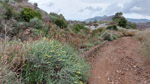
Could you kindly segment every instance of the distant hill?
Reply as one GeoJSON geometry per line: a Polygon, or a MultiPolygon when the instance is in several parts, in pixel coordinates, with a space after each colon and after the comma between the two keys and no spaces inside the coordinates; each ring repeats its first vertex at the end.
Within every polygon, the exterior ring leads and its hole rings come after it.
{"type": "Polygon", "coordinates": [[[99,21],[105,17],[99,16],[96,17],[87,19],[86,18],[85,22],[88,22],[96,20],[99,21]]]}
{"type": "Polygon", "coordinates": [[[150,22],[150,20],[146,19],[137,19],[127,18],[128,21],[138,23],[143,23],[150,22]]]}
{"type": "MultiPolygon", "coordinates": [[[[102,21],[112,21],[113,15],[112,16],[108,16],[104,15],[106,16],[97,16],[93,18],[90,18],[84,21],[86,22],[95,21],[93,20],[102,21]]],[[[150,20],[146,19],[139,19],[127,18],[128,21],[136,23],[143,23],[150,22],[150,20]]]]}

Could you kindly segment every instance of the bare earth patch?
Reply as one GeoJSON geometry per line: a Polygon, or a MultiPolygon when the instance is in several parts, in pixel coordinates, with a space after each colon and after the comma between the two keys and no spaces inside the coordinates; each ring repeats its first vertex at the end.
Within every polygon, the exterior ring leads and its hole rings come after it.
{"type": "Polygon", "coordinates": [[[144,66],[144,59],[141,53],[140,54],[140,50],[141,46],[140,43],[131,37],[124,37],[109,43],[100,48],[98,51],[99,54],[97,54],[91,59],[90,59],[89,63],[91,66],[90,77],[87,84],[150,84],[150,67],[148,67],[144,66]]]}

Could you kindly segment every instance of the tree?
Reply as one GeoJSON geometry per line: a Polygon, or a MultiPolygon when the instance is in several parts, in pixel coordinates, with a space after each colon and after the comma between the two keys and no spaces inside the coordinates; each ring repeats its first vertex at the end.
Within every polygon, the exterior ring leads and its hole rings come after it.
{"type": "Polygon", "coordinates": [[[65,19],[63,15],[61,14],[59,14],[52,12],[49,14],[50,20],[50,22],[54,22],[58,19],[61,19],[65,21],[65,19]]]}
{"type": "Polygon", "coordinates": [[[63,29],[63,28],[67,28],[67,23],[62,19],[57,19],[55,22],[56,25],[63,29]]]}
{"type": "Polygon", "coordinates": [[[126,28],[127,24],[127,21],[125,17],[124,17],[122,12],[118,12],[118,14],[117,12],[113,18],[112,17],[114,23],[115,21],[116,25],[117,23],[119,27],[120,26],[126,28]]]}
{"type": "Polygon", "coordinates": [[[122,17],[123,17],[123,13],[122,12],[118,12],[118,14],[117,12],[113,18],[112,17],[113,21],[118,20],[122,17]]]}
{"type": "Polygon", "coordinates": [[[118,25],[122,27],[126,28],[127,24],[127,20],[123,17],[121,17],[118,22],[118,25]]]}
{"type": "Polygon", "coordinates": [[[34,3],[34,8],[35,10],[38,6],[38,3],[34,3]]]}

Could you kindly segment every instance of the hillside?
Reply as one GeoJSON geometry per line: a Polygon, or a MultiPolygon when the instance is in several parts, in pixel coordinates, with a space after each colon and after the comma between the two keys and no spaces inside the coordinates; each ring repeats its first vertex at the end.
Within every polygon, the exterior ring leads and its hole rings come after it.
{"type": "MultiPolygon", "coordinates": [[[[29,3],[28,0],[0,0],[0,64],[0,84],[107,84],[111,83],[122,84],[148,84],[150,77],[149,67],[150,61],[150,30],[139,30],[135,29],[136,25],[135,23],[127,23],[127,22],[121,13],[116,13],[115,17],[115,21],[112,21],[112,16],[95,17],[86,21],[95,20],[110,21],[107,23],[101,24],[101,22],[96,21],[88,23],[82,21],[66,20],[63,14],[59,14],[52,12],[47,12],[39,8],[38,3],[29,3]],[[90,29],[92,25],[94,29],[90,29]]],[[[85,9],[97,11],[96,10],[100,8],[95,9],[89,7],[85,9]]],[[[141,24],[140,29],[144,24],[149,25],[149,23],[141,24]]],[[[47,5],[53,5],[52,3],[47,5]]]]}

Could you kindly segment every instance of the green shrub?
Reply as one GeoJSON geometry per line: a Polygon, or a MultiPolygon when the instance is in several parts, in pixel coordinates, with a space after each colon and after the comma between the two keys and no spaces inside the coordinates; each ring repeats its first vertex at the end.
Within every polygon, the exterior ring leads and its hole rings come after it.
{"type": "Polygon", "coordinates": [[[137,23],[127,22],[127,27],[125,28],[130,29],[136,29],[137,25],[135,24],[137,23]]]}
{"type": "Polygon", "coordinates": [[[29,27],[29,23],[27,22],[20,22],[16,23],[17,27],[17,29],[27,29],[29,27]]]}
{"type": "Polygon", "coordinates": [[[34,36],[43,35],[41,36],[46,36],[47,33],[43,30],[39,29],[32,29],[31,32],[32,30],[32,35],[34,36]]]}
{"type": "Polygon", "coordinates": [[[50,19],[50,22],[54,22],[58,19],[61,19],[65,21],[65,19],[63,15],[61,14],[57,15],[59,14],[51,12],[49,15],[50,19]]]}
{"type": "Polygon", "coordinates": [[[97,33],[101,33],[105,32],[105,28],[99,28],[92,31],[92,36],[96,35],[97,33]]]}
{"type": "Polygon", "coordinates": [[[27,62],[26,66],[25,66],[22,74],[23,80],[25,83],[30,84],[82,84],[86,82],[88,73],[87,74],[88,66],[80,57],[77,56],[73,49],[66,45],[62,45],[54,40],[46,41],[44,37],[43,41],[38,41],[28,45],[27,46],[29,49],[26,54],[26,58],[30,57],[29,58],[29,60],[27,62]]]}
{"type": "Polygon", "coordinates": [[[13,10],[13,18],[18,21],[20,21],[18,22],[22,21],[21,12],[19,11],[13,10]]]}
{"type": "Polygon", "coordinates": [[[63,28],[67,28],[67,23],[62,19],[57,19],[55,22],[56,25],[63,29],[63,28]]]}
{"type": "Polygon", "coordinates": [[[6,20],[10,19],[13,15],[13,9],[9,4],[5,3],[0,3],[0,9],[1,7],[0,14],[1,19],[8,19],[6,20]]]}
{"type": "Polygon", "coordinates": [[[49,15],[50,19],[51,20],[49,21],[54,23],[57,19],[57,17],[55,16],[49,15]]]}
{"type": "Polygon", "coordinates": [[[114,22],[118,24],[118,26],[120,26],[126,28],[127,24],[127,21],[125,17],[124,17],[122,12],[118,12],[118,14],[117,12],[113,18],[112,17],[113,21],[114,22]]]}
{"type": "Polygon", "coordinates": [[[31,19],[29,23],[31,27],[33,27],[37,29],[41,29],[43,26],[43,25],[42,21],[37,18],[32,18],[34,19],[31,19]]]}
{"type": "Polygon", "coordinates": [[[126,28],[127,24],[127,21],[125,17],[124,17],[120,18],[120,19],[118,23],[119,26],[126,28]]]}
{"type": "Polygon", "coordinates": [[[13,9],[10,5],[6,4],[4,4],[6,9],[7,10],[5,14],[6,18],[4,19],[10,19],[13,15],[13,10],[12,12],[13,9]]]}
{"type": "Polygon", "coordinates": [[[84,28],[84,24],[74,24],[72,27],[72,31],[76,33],[78,33],[82,30],[85,32],[89,31],[85,26],[84,28]]]}
{"type": "Polygon", "coordinates": [[[8,25],[11,27],[11,31],[9,31],[9,35],[10,34],[13,36],[18,34],[22,31],[28,28],[29,27],[29,23],[27,22],[16,22],[11,25],[12,26],[8,25]]]}
{"type": "Polygon", "coordinates": [[[109,33],[110,32],[106,32],[100,37],[103,37],[105,41],[106,40],[111,41],[115,40],[119,38],[117,35],[109,33]]]}
{"type": "Polygon", "coordinates": [[[22,19],[28,22],[31,20],[29,19],[36,18],[41,19],[42,17],[41,13],[37,11],[35,11],[31,8],[23,8],[21,11],[21,15],[22,19]]]}
{"type": "Polygon", "coordinates": [[[118,30],[117,26],[115,25],[111,25],[113,26],[109,26],[105,29],[112,30],[118,30]]]}

